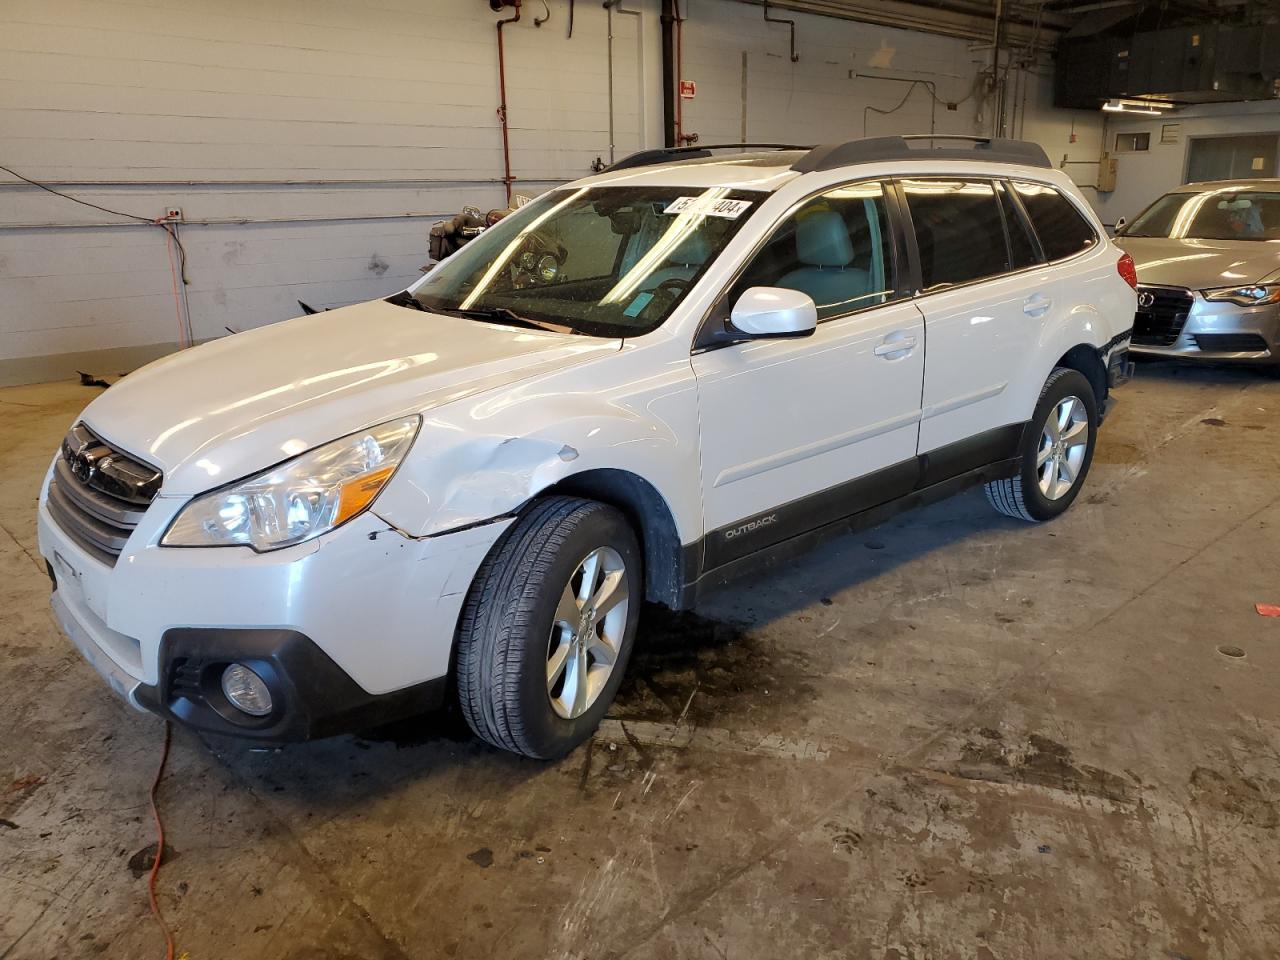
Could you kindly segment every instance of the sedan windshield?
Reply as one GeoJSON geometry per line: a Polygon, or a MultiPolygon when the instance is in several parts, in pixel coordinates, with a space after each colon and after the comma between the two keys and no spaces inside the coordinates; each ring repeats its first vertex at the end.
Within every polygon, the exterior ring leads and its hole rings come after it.
{"type": "Polygon", "coordinates": [[[1170,193],[1160,198],[1120,232],[1122,236],[1185,239],[1243,240],[1259,241],[1280,240],[1280,193],[1228,189],[1198,193],[1170,193]]]}
{"type": "Polygon", "coordinates": [[[596,336],[635,336],[660,326],[766,195],[723,188],[585,187],[548,193],[496,224],[448,258],[407,292],[423,308],[491,322],[531,326],[551,326],[596,336]]]}

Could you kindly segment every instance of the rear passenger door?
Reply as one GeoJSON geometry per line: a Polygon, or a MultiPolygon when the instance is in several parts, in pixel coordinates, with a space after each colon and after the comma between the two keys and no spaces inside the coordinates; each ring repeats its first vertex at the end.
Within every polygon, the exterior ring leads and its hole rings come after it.
{"type": "Polygon", "coordinates": [[[990,178],[925,178],[898,180],[910,218],[918,252],[921,290],[916,302],[924,315],[928,346],[918,451],[930,456],[928,482],[1014,455],[1022,423],[1029,415],[1007,391],[1015,370],[1035,353],[1044,323],[1058,296],[1058,287],[1008,185],[990,178]]]}

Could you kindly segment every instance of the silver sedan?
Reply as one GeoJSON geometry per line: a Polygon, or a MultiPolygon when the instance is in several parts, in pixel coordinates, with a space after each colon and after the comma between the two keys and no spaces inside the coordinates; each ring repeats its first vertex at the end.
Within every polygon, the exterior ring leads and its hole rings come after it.
{"type": "Polygon", "coordinates": [[[1116,241],[1134,258],[1138,277],[1138,306],[1131,345],[1133,354],[1280,365],[1280,178],[1249,181],[1224,181],[1188,184],[1159,198],[1130,223],[1118,223],[1116,241]]]}

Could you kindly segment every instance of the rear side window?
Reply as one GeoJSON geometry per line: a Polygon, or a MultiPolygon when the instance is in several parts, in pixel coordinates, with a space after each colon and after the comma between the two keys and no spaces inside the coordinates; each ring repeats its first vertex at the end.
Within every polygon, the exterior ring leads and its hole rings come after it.
{"type": "Polygon", "coordinates": [[[1009,268],[1009,259],[1001,210],[993,184],[984,180],[905,180],[901,183],[906,195],[919,251],[923,289],[966,283],[1005,273],[1009,268]]]}
{"type": "Polygon", "coordinates": [[[1033,236],[1024,217],[1018,209],[1008,189],[1001,183],[997,182],[996,186],[1008,233],[1010,256],[1010,270],[1020,270],[1042,262],[1033,236]]]}
{"type": "Polygon", "coordinates": [[[876,182],[862,182],[841,187],[807,201],[779,224],[748,265],[730,293],[731,303],[752,286],[781,287],[805,292],[816,302],[819,322],[883,303],[894,297],[895,289],[890,231],[887,220],[882,185],[876,182]]]}
{"type": "Polygon", "coordinates": [[[1055,188],[1043,185],[1015,181],[1014,186],[1038,236],[1047,259],[1053,261],[1072,256],[1088,249],[1099,241],[1093,228],[1070,201],[1055,188]]]}

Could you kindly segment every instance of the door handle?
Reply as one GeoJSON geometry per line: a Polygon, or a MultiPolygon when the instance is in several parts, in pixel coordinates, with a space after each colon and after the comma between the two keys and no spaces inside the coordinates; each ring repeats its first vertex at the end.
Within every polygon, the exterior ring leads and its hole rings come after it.
{"type": "Polygon", "coordinates": [[[1042,294],[1036,293],[1024,300],[1022,309],[1027,316],[1038,317],[1043,315],[1053,306],[1053,300],[1042,294]]]}
{"type": "Polygon", "coordinates": [[[891,359],[896,359],[911,352],[917,346],[917,339],[913,336],[905,335],[901,333],[890,334],[889,336],[872,350],[875,356],[891,359]]]}

